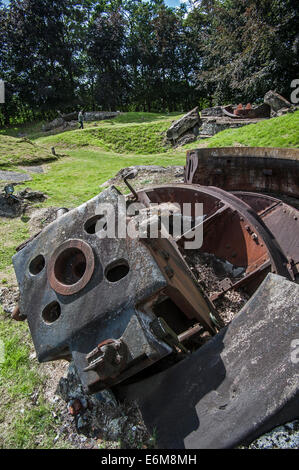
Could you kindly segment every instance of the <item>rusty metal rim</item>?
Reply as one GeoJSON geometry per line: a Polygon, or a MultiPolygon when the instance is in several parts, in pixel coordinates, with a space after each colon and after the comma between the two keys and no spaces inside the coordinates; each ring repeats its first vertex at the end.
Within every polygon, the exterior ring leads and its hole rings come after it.
{"type": "MultiPolygon", "coordinates": [[[[273,271],[291,280],[290,274],[287,268],[288,261],[283,251],[275,239],[271,231],[267,227],[263,221],[250,206],[234,195],[224,190],[210,186],[202,186],[194,184],[165,184],[167,185],[151,186],[139,192],[144,193],[150,198],[150,193],[160,190],[172,190],[177,196],[180,191],[191,191],[200,195],[200,193],[213,197],[235,210],[255,227],[255,230],[266,246],[271,260],[273,271]]],[[[165,202],[164,200],[160,202],[165,202]]]]}
{"type": "Polygon", "coordinates": [[[59,294],[66,296],[69,296],[77,293],[84,289],[90,280],[93,274],[95,266],[95,262],[93,250],[89,244],[82,240],[76,239],[72,239],[65,242],[56,249],[51,257],[50,261],[48,265],[47,274],[48,280],[53,290],[59,294]],[[55,274],[55,265],[60,255],[65,251],[72,248],[77,249],[84,254],[86,262],[86,268],[84,273],[80,280],[76,283],[71,285],[67,285],[58,280],[55,274]]]}

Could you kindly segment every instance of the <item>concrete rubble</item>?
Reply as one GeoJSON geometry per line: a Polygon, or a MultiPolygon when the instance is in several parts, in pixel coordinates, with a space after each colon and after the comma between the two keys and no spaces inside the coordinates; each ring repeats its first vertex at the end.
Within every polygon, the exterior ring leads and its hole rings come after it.
{"type": "Polygon", "coordinates": [[[46,195],[39,191],[33,191],[29,188],[20,191],[11,196],[6,196],[4,192],[0,193],[0,217],[13,218],[20,217],[35,203],[43,202],[47,199],[46,195]]]}
{"type": "Polygon", "coordinates": [[[177,121],[173,123],[166,133],[167,141],[172,145],[176,147],[204,138],[210,137],[228,128],[232,129],[259,122],[270,117],[278,117],[296,111],[299,107],[293,105],[283,97],[274,91],[270,90],[264,97],[264,103],[254,107],[249,102],[245,107],[244,104],[219,106],[203,109],[200,114],[198,108],[196,108],[177,121]]]}
{"type": "MultiPolygon", "coordinates": [[[[50,122],[45,124],[42,129],[45,132],[53,132],[51,131],[60,132],[72,130],[78,128],[78,112],[74,112],[69,114],[61,115],[57,118],[50,122]]],[[[117,117],[121,113],[117,112],[100,112],[94,111],[96,112],[86,112],[84,115],[84,120],[88,122],[93,121],[99,121],[113,119],[117,117]]]]}

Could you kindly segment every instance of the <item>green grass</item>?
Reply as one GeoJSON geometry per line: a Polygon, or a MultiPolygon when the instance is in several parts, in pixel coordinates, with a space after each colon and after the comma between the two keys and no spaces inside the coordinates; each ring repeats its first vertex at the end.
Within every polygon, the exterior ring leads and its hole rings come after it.
{"type": "Polygon", "coordinates": [[[15,165],[33,165],[42,163],[52,161],[56,159],[51,153],[48,149],[26,139],[15,138],[10,136],[0,135],[0,168],[7,168],[11,167],[15,165]]]}
{"type": "Polygon", "coordinates": [[[8,219],[0,218],[0,272],[6,268],[11,265],[11,259],[15,251],[16,247],[29,238],[28,226],[20,218],[16,219],[8,219]]]}
{"type": "Polygon", "coordinates": [[[245,146],[260,147],[274,147],[295,148],[299,148],[299,111],[292,114],[288,114],[284,116],[263,121],[256,124],[251,124],[238,129],[229,129],[221,132],[208,140],[208,147],[222,147],[233,146],[237,143],[245,146]]]}
{"type": "Polygon", "coordinates": [[[46,377],[40,373],[36,361],[30,359],[30,354],[33,349],[28,327],[26,323],[19,324],[3,317],[3,311],[0,307],[0,329],[0,339],[4,346],[4,361],[0,366],[0,389],[1,397],[0,420],[0,448],[50,448],[54,446],[54,439],[56,434],[57,424],[52,414],[51,406],[45,402],[42,396],[35,405],[30,401],[30,397],[35,391],[41,393],[46,377]]]}
{"type": "Polygon", "coordinates": [[[139,156],[131,155],[125,156],[86,148],[86,149],[75,150],[68,152],[71,156],[60,159],[52,164],[46,174],[40,174],[32,175],[33,179],[30,183],[31,188],[45,192],[49,198],[43,206],[59,206],[74,207],[88,200],[98,194],[103,189],[99,186],[114,176],[119,171],[123,168],[136,165],[159,165],[163,166],[176,165],[182,165],[186,162],[184,154],[167,154],[148,156],[139,156]]]}

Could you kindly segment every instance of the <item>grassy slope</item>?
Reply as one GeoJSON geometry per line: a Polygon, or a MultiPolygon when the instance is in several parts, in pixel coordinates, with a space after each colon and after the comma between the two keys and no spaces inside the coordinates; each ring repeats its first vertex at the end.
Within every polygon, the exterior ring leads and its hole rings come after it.
{"type": "Polygon", "coordinates": [[[7,168],[16,165],[33,165],[46,162],[55,160],[49,149],[39,145],[27,139],[23,139],[2,135],[0,133],[0,169],[7,168]]]}
{"type": "Polygon", "coordinates": [[[268,147],[282,147],[299,148],[299,111],[292,114],[288,114],[279,118],[275,118],[261,122],[257,124],[252,124],[239,129],[230,129],[218,134],[209,140],[208,147],[232,146],[237,142],[238,143],[245,146],[268,147]]]}
{"type": "MultiPolygon", "coordinates": [[[[121,116],[115,120],[101,123],[95,128],[93,123],[88,123],[85,132],[73,131],[58,135],[39,139],[41,132],[38,124],[24,129],[30,139],[38,139],[36,143],[48,148],[53,145],[64,146],[69,157],[62,158],[48,165],[47,173],[34,175],[30,187],[46,192],[49,197],[45,205],[73,207],[96,195],[100,190],[99,186],[113,176],[122,168],[133,165],[159,164],[165,166],[185,163],[185,149],[197,147],[194,143],[174,151],[161,150],[161,133],[176,116],[136,113],[129,113],[121,116]],[[110,149],[117,149],[118,153],[113,153],[110,149]]],[[[0,447],[54,447],[55,425],[49,405],[44,402],[42,391],[37,405],[32,406],[30,395],[37,390],[41,390],[44,379],[39,370],[36,362],[29,360],[32,349],[32,342],[26,324],[17,324],[4,317],[0,306],[0,339],[5,342],[6,356],[4,365],[0,366],[0,392],[2,397],[0,411],[0,447]]],[[[297,113],[235,130],[225,131],[200,145],[216,146],[241,144],[245,145],[299,147],[299,111],[297,113]]],[[[26,218],[12,220],[0,219],[0,287],[10,283],[13,275],[11,258],[16,246],[28,237],[28,228],[26,218]]],[[[10,160],[10,144],[1,149],[0,160],[6,161],[5,165],[15,169],[17,163],[24,164],[23,149],[10,160]]],[[[5,132],[13,136],[18,135],[19,128],[0,132],[0,142],[5,132]]],[[[16,144],[20,139],[10,141],[16,144]]],[[[63,445],[58,442],[55,446],[63,445]]]]}
{"type": "Polygon", "coordinates": [[[46,192],[49,197],[45,205],[58,206],[74,207],[86,201],[97,194],[101,191],[100,185],[105,182],[117,173],[121,168],[137,165],[159,165],[163,166],[176,165],[181,165],[185,163],[184,155],[166,154],[151,156],[140,156],[130,155],[126,156],[99,151],[84,149],[70,151],[70,158],[61,159],[52,164],[46,175],[33,175],[33,180],[30,184],[31,189],[38,189],[46,192]]]}
{"type": "Polygon", "coordinates": [[[151,154],[164,153],[170,150],[169,146],[165,145],[165,132],[170,126],[172,121],[177,119],[180,115],[167,115],[139,113],[126,113],[113,120],[109,120],[96,123],[86,123],[84,131],[76,130],[67,132],[57,135],[52,135],[39,140],[44,144],[56,144],[71,148],[75,146],[80,147],[91,146],[98,147],[106,151],[110,151],[122,154],[124,153],[145,154],[149,155],[151,154]]]}

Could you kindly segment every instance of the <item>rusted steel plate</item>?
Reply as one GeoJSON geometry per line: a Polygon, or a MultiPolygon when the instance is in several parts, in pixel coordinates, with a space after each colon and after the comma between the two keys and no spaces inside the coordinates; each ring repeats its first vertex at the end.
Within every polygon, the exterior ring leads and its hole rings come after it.
{"type": "Polygon", "coordinates": [[[253,208],[269,229],[279,244],[287,258],[295,277],[298,276],[299,270],[299,210],[286,204],[280,200],[266,195],[256,194],[244,192],[235,192],[234,194],[253,208]]]}
{"type": "Polygon", "coordinates": [[[288,261],[279,245],[260,217],[254,212],[250,206],[237,197],[218,188],[192,185],[171,184],[173,185],[158,186],[144,190],[151,202],[176,202],[182,206],[187,202],[197,202],[203,204],[203,212],[207,218],[207,228],[204,224],[204,244],[201,250],[216,254],[220,258],[228,260],[235,264],[237,259],[239,266],[244,266],[249,274],[265,263],[270,258],[273,271],[290,279],[290,274],[287,267],[288,261]],[[228,210],[218,215],[217,211],[226,205],[228,210]]]}
{"type": "Polygon", "coordinates": [[[255,147],[231,147],[229,148],[218,148],[198,149],[187,151],[187,160],[185,174],[185,182],[188,184],[198,184],[206,186],[215,186],[230,191],[239,191],[237,190],[264,192],[271,192],[285,194],[299,198],[299,188],[298,184],[299,176],[299,149],[293,149],[255,147]]]}
{"type": "Polygon", "coordinates": [[[298,312],[299,286],[277,275],[269,274],[259,289],[229,326],[191,356],[167,370],[138,383],[117,389],[120,397],[138,402],[146,425],[155,433],[159,448],[176,449],[185,449],[231,448],[251,442],[257,437],[279,425],[299,417],[298,399],[299,395],[298,361],[294,360],[293,341],[298,340],[299,334],[298,312]]]}

